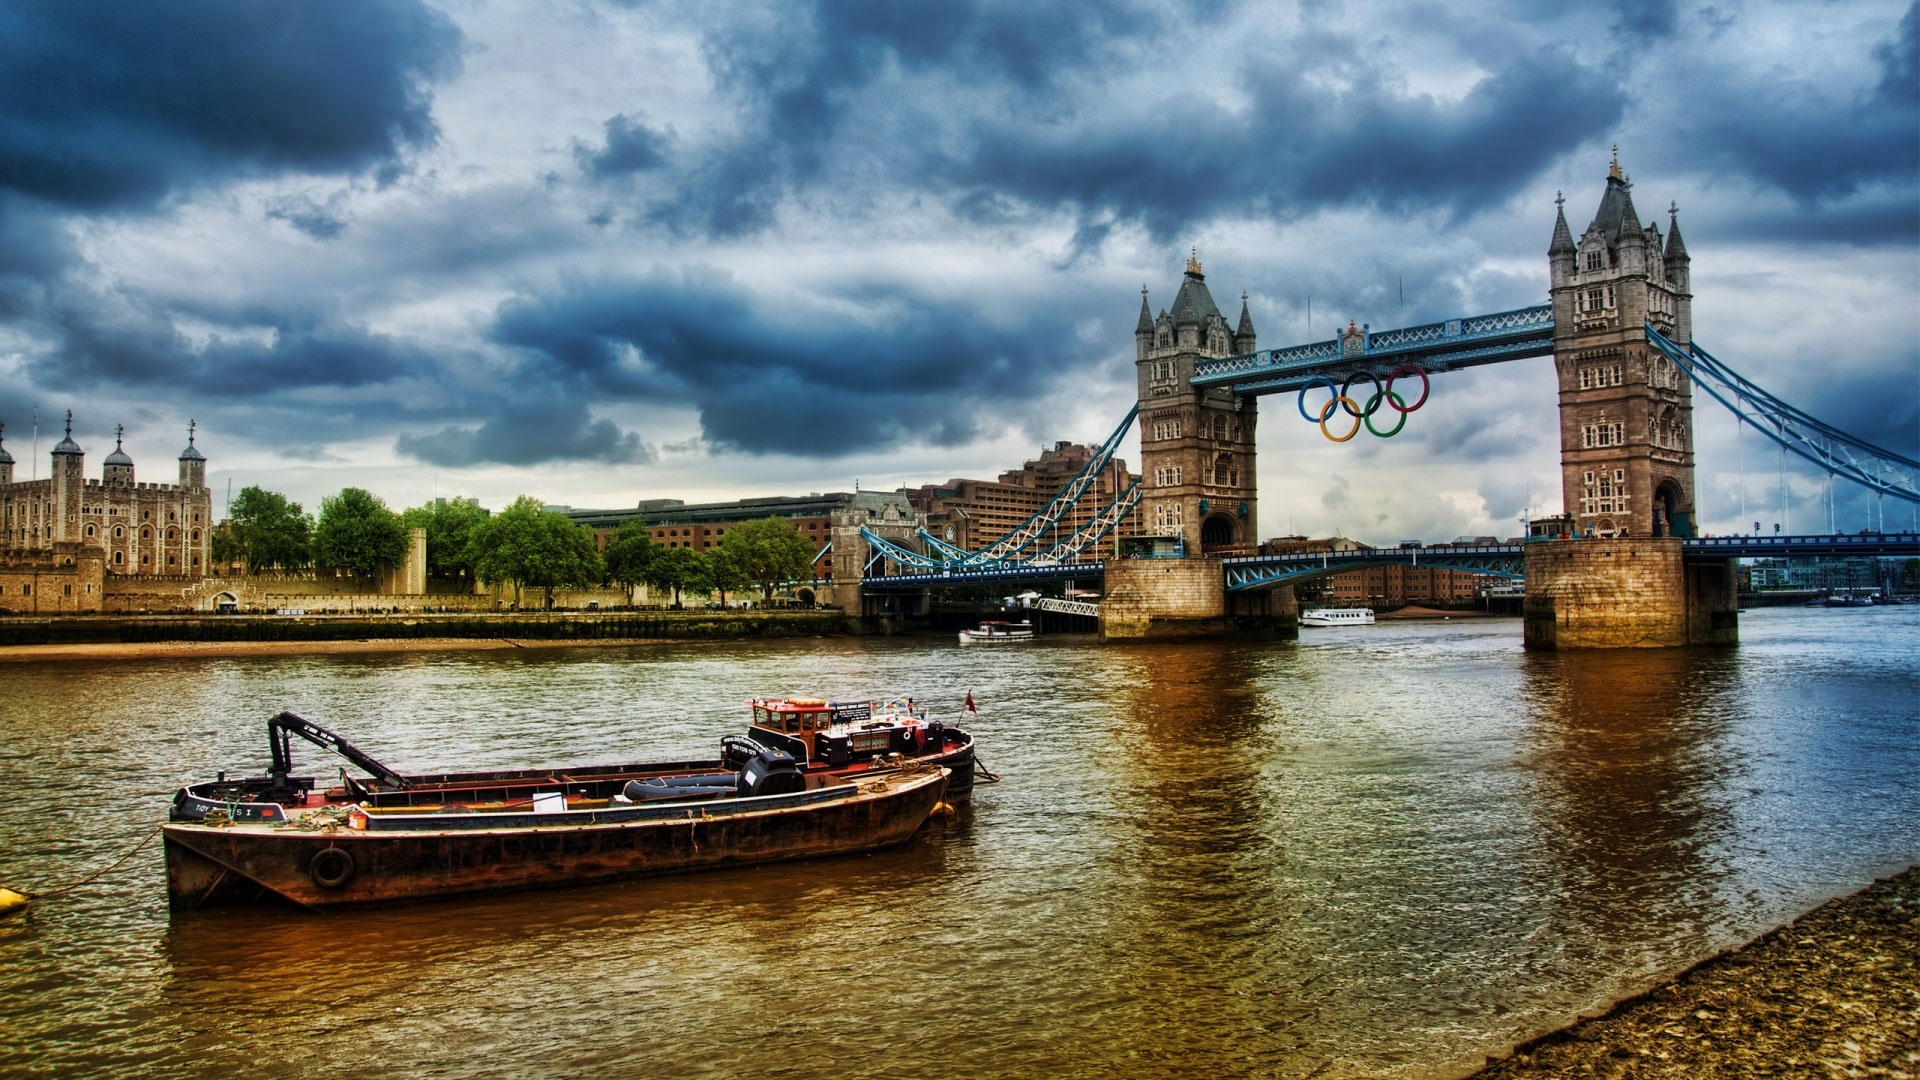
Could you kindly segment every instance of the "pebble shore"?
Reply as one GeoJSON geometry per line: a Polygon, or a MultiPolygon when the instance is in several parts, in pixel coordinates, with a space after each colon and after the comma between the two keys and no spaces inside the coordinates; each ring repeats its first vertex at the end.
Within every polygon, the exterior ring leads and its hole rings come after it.
{"type": "Polygon", "coordinates": [[[1472,1080],[1538,1080],[1542,1078],[1716,1078],[1920,1078],[1920,867],[1912,867],[1852,895],[1833,900],[1749,944],[1698,964],[1666,985],[1618,1003],[1606,1013],[1519,1045],[1512,1053],[1471,1074],[1472,1080]]]}

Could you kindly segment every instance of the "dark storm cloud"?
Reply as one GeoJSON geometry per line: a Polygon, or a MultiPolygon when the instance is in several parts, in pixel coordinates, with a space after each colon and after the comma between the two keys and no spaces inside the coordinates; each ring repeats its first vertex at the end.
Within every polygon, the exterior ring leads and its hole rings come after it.
{"type": "Polygon", "coordinates": [[[1050,391],[1062,372],[1087,359],[1066,323],[1037,319],[995,325],[966,303],[878,288],[851,288],[807,313],[781,312],[722,275],[657,275],[643,280],[575,283],[553,293],[503,304],[493,329],[494,340],[527,351],[529,383],[577,386],[580,392],[655,403],[690,404],[699,409],[704,437],[715,446],[751,452],[827,456],[916,442],[960,446],[976,436],[992,399],[1030,400],[1050,391]]]}
{"type": "Polygon", "coordinates": [[[1279,55],[1250,57],[1242,50],[1220,50],[1205,22],[1080,5],[958,3],[908,9],[889,4],[824,5],[713,31],[705,48],[717,84],[740,101],[743,130],[693,160],[677,195],[649,209],[650,220],[677,230],[734,238],[769,228],[781,203],[821,188],[840,200],[901,186],[941,194],[972,221],[991,225],[1027,209],[1074,211],[1083,222],[1071,258],[1094,252],[1107,230],[1119,223],[1141,223],[1162,241],[1219,215],[1257,213],[1293,218],[1326,206],[1436,207],[1462,217],[1503,201],[1567,151],[1599,136],[1620,119],[1628,98],[1616,80],[1560,49],[1548,48],[1510,59],[1456,102],[1406,92],[1378,52],[1337,34],[1317,32],[1296,37],[1279,55]],[[1212,56],[1206,63],[1233,65],[1250,102],[1223,102],[1183,89],[1142,98],[1128,82],[1141,56],[1212,56]]]}
{"type": "Polygon", "coordinates": [[[401,435],[395,444],[398,452],[433,465],[452,468],[489,464],[524,466],[564,461],[590,461],[611,464],[638,464],[652,461],[655,454],[641,443],[637,434],[624,432],[608,419],[592,419],[585,405],[575,399],[533,398],[513,401],[503,413],[474,428],[450,426],[426,435],[401,435]]]}
{"type": "Polygon", "coordinates": [[[1920,4],[1914,4],[1869,51],[1870,63],[1838,69],[1856,75],[1853,86],[1839,90],[1773,71],[1733,67],[1710,56],[1700,58],[1701,75],[1688,81],[1689,95],[1677,118],[1680,128],[1669,141],[1675,163],[1703,171],[1745,177],[1785,193],[1805,208],[1849,208],[1856,199],[1868,206],[1855,214],[1861,229],[1840,234],[1846,242],[1912,242],[1912,216],[1898,211],[1914,206],[1920,154],[1920,76],[1916,76],[1916,53],[1920,53],[1920,4]],[[1890,236],[1879,219],[1891,214],[1902,227],[1890,236]]]}
{"type": "Polygon", "coordinates": [[[671,130],[655,130],[639,120],[620,113],[604,122],[604,143],[597,150],[580,143],[575,144],[575,156],[584,171],[598,178],[618,177],[661,167],[667,163],[666,151],[671,138],[671,130]]]}
{"type": "Polygon", "coordinates": [[[0,22],[0,186],[75,208],[94,210],[148,206],[172,192],[241,176],[291,171],[348,172],[379,164],[436,136],[426,83],[457,68],[459,35],[450,22],[422,4],[403,0],[364,4],[263,4],[242,0],[182,0],[165,4],[128,4],[114,0],[63,0],[59,3],[10,5],[0,22]]]}
{"type": "Polygon", "coordinates": [[[272,329],[264,341],[252,336],[216,336],[198,345],[179,332],[167,314],[122,296],[94,306],[62,308],[53,318],[59,346],[32,358],[27,365],[41,385],[80,392],[89,387],[112,386],[123,390],[189,394],[199,400],[237,402],[319,388],[338,390],[382,386],[407,378],[437,375],[440,368],[434,359],[406,341],[315,318],[295,318],[272,329]]]}
{"type": "Polygon", "coordinates": [[[912,145],[935,135],[925,116],[1002,109],[1028,115],[1059,109],[1059,84],[1077,79],[1093,64],[1120,61],[1114,49],[1161,24],[1151,12],[1135,5],[958,0],[906,5],[877,0],[785,6],[712,30],[703,47],[717,87],[740,102],[744,130],[693,167],[674,199],[651,213],[655,223],[730,238],[768,228],[782,199],[834,175],[837,190],[865,192],[901,183],[919,185],[929,164],[912,145]],[[859,166],[853,173],[832,173],[851,158],[859,166]]]}
{"type": "Polygon", "coordinates": [[[1465,216],[1505,200],[1563,154],[1618,120],[1626,103],[1620,89],[1599,73],[1554,50],[1516,59],[1453,103],[1390,91],[1365,70],[1366,59],[1324,43],[1319,53],[1248,66],[1247,87],[1253,102],[1243,110],[1191,96],[1163,101],[1089,130],[1037,125],[1017,131],[977,131],[975,157],[951,163],[950,175],[1035,204],[1073,206],[1142,223],[1157,237],[1166,240],[1215,215],[1249,211],[1288,219],[1328,206],[1437,207],[1465,216]],[[1343,88],[1330,88],[1318,76],[1336,73],[1343,88]]]}

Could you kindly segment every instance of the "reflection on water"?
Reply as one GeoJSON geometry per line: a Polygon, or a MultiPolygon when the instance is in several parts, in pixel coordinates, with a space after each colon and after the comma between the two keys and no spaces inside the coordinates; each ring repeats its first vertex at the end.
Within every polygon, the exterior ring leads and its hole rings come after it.
{"type": "Polygon", "coordinates": [[[978,788],[974,808],[900,848],[861,857],[329,916],[262,908],[168,918],[158,850],[0,930],[0,1073],[199,1075],[531,1076],[564,1073],[820,1076],[1439,1076],[1920,856],[1920,679],[1912,663],[1920,609],[1748,613],[1739,650],[1524,655],[1512,620],[1311,630],[1297,646],[1110,645],[1068,637],[986,654],[924,639],[0,667],[0,884],[41,889],[105,867],[149,832],[182,776],[265,765],[264,720],[283,707],[311,716],[403,770],[682,756],[740,725],[745,698],[770,692],[841,697],[907,692],[950,712],[970,689],[984,710],[965,719],[1003,783],[978,788]]]}

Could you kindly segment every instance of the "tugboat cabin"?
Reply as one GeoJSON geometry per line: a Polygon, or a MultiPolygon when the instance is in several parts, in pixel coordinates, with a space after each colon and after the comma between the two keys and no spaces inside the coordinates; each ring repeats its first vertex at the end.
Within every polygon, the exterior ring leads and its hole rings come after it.
{"type": "Polygon", "coordinates": [[[810,768],[840,768],[896,753],[908,758],[941,750],[946,730],[940,721],[927,721],[925,711],[915,711],[913,701],[871,702],[831,702],[819,699],[762,700],[751,700],[751,737],[758,743],[785,751],[810,768]]]}

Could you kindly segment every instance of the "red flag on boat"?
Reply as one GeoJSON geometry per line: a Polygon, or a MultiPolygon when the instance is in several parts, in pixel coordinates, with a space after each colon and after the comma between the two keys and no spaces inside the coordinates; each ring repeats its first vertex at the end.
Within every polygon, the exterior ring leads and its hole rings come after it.
{"type": "Polygon", "coordinates": [[[970,690],[967,690],[964,707],[970,712],[978,713],[978,709],[970,690]]]}

